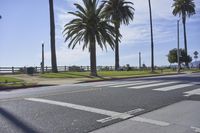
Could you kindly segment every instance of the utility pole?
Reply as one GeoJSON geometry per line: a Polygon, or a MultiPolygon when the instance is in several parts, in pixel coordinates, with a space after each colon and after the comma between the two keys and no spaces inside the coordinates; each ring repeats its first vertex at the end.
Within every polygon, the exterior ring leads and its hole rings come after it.
{"type": "Polygon", "coordinates": [[[41,72],[44,73],[44,41],[42,44],[42,57],[41,68],[41,72]]]}
{"type": "Polygon", "coordinates": [[[179,21],[181,20],[177,20],[177,61],[178,65],[177,69],[177,73],[180,73],[180,58],[179,45],[179,21]]]}
{"type": "Polygon", "coordinates": [[[139,69],[141,69],[141,52],[139,52],[139,69]]]}
{"type": "Polygon", "coordinates": [[[148,0],[149,4],[149,9],[150,19],[150,23],[151,37],[151,72],[154,72],[154,48],[153,35],[153,30],[152,17],[151,5],[151,1],[149,0],[148,0]]]}

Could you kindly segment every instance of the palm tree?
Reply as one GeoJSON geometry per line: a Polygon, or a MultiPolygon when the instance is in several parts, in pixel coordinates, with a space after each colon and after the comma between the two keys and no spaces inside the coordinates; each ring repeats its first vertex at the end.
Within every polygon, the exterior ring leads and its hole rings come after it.
{"type": "MultiPolygon", "coordinates": [[[[182,16],[182,20],[184,33],[184,45],[186,53],[188,56],[187,48],[187,44],[186,29],[186,19],[187,15],[189,17],[195,14],[195,5],[194,0],[174,0],[174,2],[172,6],[173,8],[174,6],[173,12],[172,12],[175,17],[178,13],[179,17],[182,16]]],[[[188,63],[186,63],[186,66],[189,67],[188,63]]]]}
{"type": "Polygon", "coordinates": [[[152,17],[151,5],[151,1],[149,0],[148,0],[149,4],[149,9],[150,19],[150,23],[151,37],[151,72],[154,72],[154,49],[153,36],[153,30],[152,17]]]}
{"type": "Polygon", "coordinates": [[[58,72],[57,67],[56,54],[55,39],[55,27],[54,16],[53,1],[54,0],[49,0],[49,5],[50,19],[50,31],[51,45],[51,60],[52,68],[52,72],[56,73],[58,72]]]}
{"type": "Polygon", "coordinates": [[[132,2],[128,2],[124,0],[105,0],[103,1],[105,5],[104,12],[105,16],[111,20],[114,25],[116,34],[115,43],[115,70],[118,70],[119,68],[119,43],[120,39],[118,39],[122,36],[120,36],[120,32],[119,30],[122,23],[126,25],[128,25],[130,20],[133,20],[134,14],[134,8],[132,7],[133,3],[132,2]]]}
{"type": "Polygon", "coordinates": [[[103,15],[102,10],[104,5],[102,3],[99,7],[97,0],[83,0],[84,7],[78,4],[74,4],[78,10],[75,12],[68,12],[71,14],[75,16],[76,18],[71,21],[64,26],[64,31],[63,31],[65,39],[65,42],[69,40],[70,40],[68,47],[74,49],[75,45],[79,43],[83,42],[83,50],[88,47],[90,54],[90,63],[91,71],[90,75],[93,76],[97,76],[96,63],[96,44],[98,43],[99,46],[103,49],[103,48],[107,49],[107,44],[106,46],[107,42],[113,50],[114,49],[114,45],[115,31],[113,26],[109,25],[109,21],[103,17],[103,15]]]}

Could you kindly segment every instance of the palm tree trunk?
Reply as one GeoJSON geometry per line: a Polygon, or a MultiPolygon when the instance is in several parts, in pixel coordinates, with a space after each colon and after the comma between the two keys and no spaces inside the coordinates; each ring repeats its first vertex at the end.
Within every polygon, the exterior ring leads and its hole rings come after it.
{"type": "Polygon", "coordinates": [[[152,18],[151,8],[151,4],[150,0],[148,0],[149,2],[149,8],[150,18],[150,22],[151,36],[151,72],[154,72],[154,49],[153,36],[153,31],[152,18]]]}
{"type": "Polygon", "coordinates": [[[91,70],[90,74],[91,76],[95,76],[96,77],[97,76],[96,63],[96,45],[95,41],[92,41],[90,45],[90,72],[91,70]]]}
{"type": "MultiPolygon", "coordinates": [[[[187,47],[187,42],[186,29],[186,17],[185,19],[184,15],[182,19],[183,23],[184,37],[184,45],[186,54],[186,58],[188,56],[187,47]]],[[[185,62],[187,68],[189,68],[188,62],[185,62]]]]}
{"type": "Polygon", "coordinates": [[[119,38],[119,24],[115,23],[116,39],[115,37],[115,70],[119,70],[119,40],[118,42],[119,38]]]}
{"type": "Polygon", "coordinates": [[[54,16],[53,1],[54,0],[49,0],[49,4],[50,18],[50,31],[51,45],[51,60],[52,68],[52,72],[56,73],[58,72],[57,67],[56,54],[55,39],[55,27],[54,16]]]}

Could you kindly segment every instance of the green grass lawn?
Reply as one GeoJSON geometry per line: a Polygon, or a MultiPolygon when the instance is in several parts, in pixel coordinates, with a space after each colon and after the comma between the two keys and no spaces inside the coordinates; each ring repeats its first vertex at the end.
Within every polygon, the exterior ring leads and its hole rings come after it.
{"type": "MultiPolygon", "coordinates": [[[[164,73],[169,73],[173,71],[167,70],[168,71],[164,71],[158,70],[154,72],[156,73],[151,73],[151,72],[146,70],[144,71],[99,71],[98,74],[100,79],[103,78],[115,78],[132,77],[146,76],[153,75],[158,75],[164,73]]],[[[40,76],[44,78],[93,78],[93,79],[95,78],[90,76],[90,72],[60,72],[58,73],[49,73],[41,74],[40,76]]],[[[97,79],[96,77],[95,79],[97,79]]]]}
{"type": "Polygon", "coordinates": [[[10,83],[17,82],[21,82],[23,81],[15,78],[9,77],[0,76],[0,83],[10,83]]]}
{"type": "Polygon", "coordinates": [[[90,72],[61,72],[57,73],[49,73],[41,74],[40,76],[44,78],[90,78],[89,73],[90,72]]]}
{"type": "MultiPolygon", "coordinates": [[[[149,76],[153,75],[170,74],[178,72],[175,70],[177,69],[165,69],[161,70],[155,70],[155,71],[156,72],[152,73],[148,70],[142,70],[124,71],[98,71],[98,76],[100,77],[92,77],[90,76],[90,72],[65,72],[53,73],[49,73],[41,74],[40,76],[44,78],[84,78],[97,79],[101,79],[118,78],[134,77],[149,76]]],[[[200,72],[200,70],[198,69],[189,69],[191,70],[184,69],[186,70],[181,70],[181,72],[200,72]]]]}
{"type": "Polygon", "coordinates": [[[30,83],[27,83],[22,80],[16,78],[10,77],[8,77],[0,76],[0,89],[12,88],[10,89],[15,88],[19,88],[26,87],[30,86],[30,87],[34,85],[35,84],[30,83]]]}

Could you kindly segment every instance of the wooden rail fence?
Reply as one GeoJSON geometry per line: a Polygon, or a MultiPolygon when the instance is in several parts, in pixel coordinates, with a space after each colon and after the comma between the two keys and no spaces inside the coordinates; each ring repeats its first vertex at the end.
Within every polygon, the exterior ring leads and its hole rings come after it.
{"type": "MultiPolygon", "coordinates": [[[[29,67],[0,67],[0,74],[16,74],[27,73],[27,68],[29,67]]],[[[75,71],[90,71],[90,66],[59,66],[57,67],[59,72],[75,71]]],[[[113,70],[116,68],[113,66],[97,66],[97,69],[98,71],[103,70],[113,70]]],[[[34,72],[36,73],[40,73],[41,71],[41,67],[34,66],[36,67],[32,67],[34,68],[34,72]]],[[[44,72],[50,72],[52,71],[52,67],[46,66],[44,68],[44,72]]]]}

